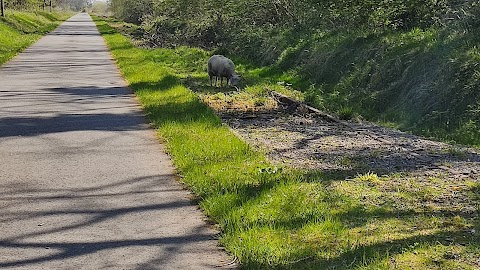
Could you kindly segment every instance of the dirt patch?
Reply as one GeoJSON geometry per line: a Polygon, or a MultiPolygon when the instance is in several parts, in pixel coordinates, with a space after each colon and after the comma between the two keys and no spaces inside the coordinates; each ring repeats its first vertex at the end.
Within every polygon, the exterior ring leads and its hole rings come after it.
{"type": "Polygon", "coordinates": [[[430,174],[434,171],[443,170],[455,177],[477,177],[480,170],[480,155],[471,149],[456,147],[444,143],[428,140],[412,135],[367,123],[350,123],[346,126],[317,117],[313,115],[306,116],[295,114],[251,114],[246,116],[221,113],[222,119],[239,134],[250,143],[266,150],[272,162],[285,164],[298,168],[328,170],[337,170],[363,172],[375,172],[381,174],[388,174],[400,172],[412,172],[430,174]]]}
{"type": "Polygon", "coordinates": [[[446,144],[366,122],[341,121],[306,111],[300,106],[292,106],[280,103],[271,98],[266,103],[269,107],[249,106],[245,109],[230,102],[224,103],[203,98],[232,129],[236,133],[250,144],[266,153],[271,162],[279,166],[284,166],[320,172],[327,180],[350,181],[350,185],[364,185],[363,181],[356,180],[357,176],[368,173],[378,175],[382,180],[370,184],[384,195],[373,200],[371,204],[385,204],[385,201],[392,200],[392,207],[418,211],[447,211],[475,218],[477,214],[478,201],[475,197],[478,188],[480,169],[480,155],[476,149],[446,144]],[[399,201],[396,197],[401,193],[413,194],[414,198],[399,201]]]}

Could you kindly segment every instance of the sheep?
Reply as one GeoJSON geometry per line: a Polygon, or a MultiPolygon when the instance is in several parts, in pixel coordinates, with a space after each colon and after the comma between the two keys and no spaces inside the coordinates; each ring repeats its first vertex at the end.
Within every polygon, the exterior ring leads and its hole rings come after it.
{"type": "Polygon", "coordinates": [[[221,55],[213,55],[208,61],[207,69],[210,80],[210,86],[212,86],[212,81],[215,77],[215,87],[217,87],[218,78],[220,77],[221,82],[220,86],[223,86],[223,78],[226,78],[227,82],[227,86],[229,83],[238,90],[237,86],[241,76],[235,73],[235,66],[233,62],[229,59],[221,55]]]}

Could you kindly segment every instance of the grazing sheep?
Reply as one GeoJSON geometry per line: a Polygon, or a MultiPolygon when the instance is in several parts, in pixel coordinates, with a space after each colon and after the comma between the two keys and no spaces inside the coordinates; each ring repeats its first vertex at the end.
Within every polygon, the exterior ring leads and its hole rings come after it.
{"type": "Polygon", "coordinates": [[[207,71],[209,75],[210,81],[210,86],[212,86],[212,79],[215,78],[215,87],[217,87],[218,77],[221,81],[221,86],[223,86],[223,78],[226,78],[227,82],[227,85],[231,85],[238,89],[237,86],[241,76],[235,73],[235,66],[233,62],[229,59],[221,55],[213,55],[208,61],[207,71]]]}

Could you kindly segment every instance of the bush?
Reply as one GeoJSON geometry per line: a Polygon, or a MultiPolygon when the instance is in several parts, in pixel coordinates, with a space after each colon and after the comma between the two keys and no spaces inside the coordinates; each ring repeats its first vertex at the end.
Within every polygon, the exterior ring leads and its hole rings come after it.
{"type": "Polygon", "coordinates": [[[464,142],[473,142],[472,127],[478,124],[478,114],[471,112],[479,101],[480,76],[478,51],[480,38],[476,34],[480,29],[480,5],[478,1],[436,0],[272,0],[261,1],[251,0],[228,1],[196,0],[168,0],[149,2],[142,0],[133,8],[128,0],[112,0],[115,14],[124,20],[139,23],[144,31],[143,37],[151,46],[174,47],[185,45],[205,48],[259,65],[271,65],[273,70],[295,75],[295,87],[306,92],[306,99],[312,104],[348,117],[359,115],[371,120],[393,121],[405,129],[451,138],[464,142]]]}

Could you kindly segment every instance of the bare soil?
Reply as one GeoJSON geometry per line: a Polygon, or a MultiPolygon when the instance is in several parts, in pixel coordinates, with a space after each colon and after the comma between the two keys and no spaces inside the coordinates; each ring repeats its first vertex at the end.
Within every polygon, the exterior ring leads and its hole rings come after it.
{"type": "MultiPolygon", "coordinates": [[[[260,106],[254,108],[216,102],[203,98],[232,130],[251,145],[263,151],[275,166],[284,166],[320,172],[328,179],[333,180],[352,180],[358,175],[372,173],[389,179],[376,185],[388,196],[393,194],[400,186],[408,192],[417,193],[425,191],[425,187],[432,189],[432,196],[425,195],[425,201],[421,207],[427,207],[429,211],[450,211],[476,218],[478,214],[478,201],[475,197],[479,181],[480,167],[480,155],[477,149],[435,141],[367,122],[351,121],[341,121],[310,112],[302,106],[293,106],[276,101],[272,98],[267,102],[268,108],[260,106]]],[[[406,208],[418,210],[418,206],[412,205],[406,208]]],[[[411,204],[419,202],[415,199],[411,204]]]]}

